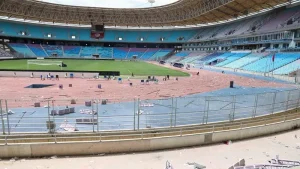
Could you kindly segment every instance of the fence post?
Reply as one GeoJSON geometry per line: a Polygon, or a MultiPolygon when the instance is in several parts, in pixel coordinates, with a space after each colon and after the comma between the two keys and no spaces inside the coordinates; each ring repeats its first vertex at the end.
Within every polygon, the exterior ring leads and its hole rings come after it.
{"type": "Polygon", "coordinates": [[[138,97],[137,103],[138,101],[137,105],[138,107],[137,116],[138,114],[138,118],[137,121],[138,119],[137,130],[139,130],[140,126],[140,100],[138,97]]]}
{"type": "Polygon", "coordinates": [[[298,94],[299,92],[298,96],[297,109],[297,113],[299,110],[300,98],[300,90],[298,90],[298,94]]]}
{"type": "MultiPolygon", "coordinates": [[[[48,125],[49,133],[51,133],[51,125],[50,120],[51,122],[50,115],[50,104],[48,99],[48,106],[47,104],[48,114],[47,112],[48,116],[48,125]]],[[[53,108],[54,110],[54,105],[53,108]]],[[[54,115],[53,114],[53,116],[54,116],[54,115]]]]}
{"type": "MultiPolygon", "coordinates": [[[[52,116],[53,118],[53,124],[55,124],[54,127],[54,133],[56,133],[56,127],[57,127],[55,122],[56,120],[54,119],[58,118],[59,119],[57,116],[52,116]]],[[[53,108],[54,110],[54,101],[52,101],[53,108]]],[[[58,110],[59,109],[59,105],[57,105],[58,110]]],[[[50,109],[50,106],[48,106],[49,108],[47,109],[50,109]]],[[[66,118],[66,120],[67,120],[67,119],[66,118]]]]}
{"type": "Polygon", "coordinates": [[[96,106],[97,118],[97,132],[99,132],[99,122],[100,124],[99,119],[99,101],[98,98],[96,104],[97,108],[96,106]]]}
{"type": "Polygon", "coordinates": [[[175,99],[175,106],[174,110],[175,108],[174,113],[175,118],[174,121],[174,127],[176,127],[177,123],[176,125],[177,117],[177,96],[175,99]]]}
{"type": "Polygon", "coordinates": [[[133,118],[133,129],[135,132],[136,128],[136,98],[134,98],[134,105],[133,118]]]}
{"type": "Polygon", "coordinates": [[[7,114],[7,125],[8,135],[10,135],[10,125],[8,111],[8,107],[7,100],[5,100],[6,112],[7,112],[6,116],[7,114]]]}
{"type": "Polygon", "coordinates": [[[229,121],[234,121],[235,117],[235,113],[236,103],[235,105],[236,101],[236,96],[234,95],[232,99],[232,113],[231,120],[229,121]]]}
{"type": "Polygon", "coordinates": [[[259,94],[256,94],[254,105],[253,110],[253,116],[251,117],[255,118],[256,117],[256,113],[258,104],[258,98],[259,94]]]}
{"type": "Polygon", "coordinates": [[[274,114],[275,106],[277,93],[276,91],[274,94],[272,108],[272,114],[274,114]]]}
{"type": "Polygon", "coordinates": [[[289,107],[289,103],[290,95],[291,92],[289,90],[288,95],[288,96],[286,104],[286,111],[287,111],[289,107]]]}
{"type": "Polygon", "coordinates": [[[3,135],[5,135],[5,126],[3,116],[2,104],[2,100],[0,100],[0,110],[2,125],[3,135]]]}
{"type": "Polygon", "coordinates": [[[95,131],[94,118],[94,99],[92,99],[91,102],[92,102],[91,107],[92,105],[92,118],[93,130],[93,134],[95,131]]]}
{"type": "Polygon", "coordinates": [[[172,128],[173,119],[172,121],[173,116],[174,104],[174,99],[173,96],[171,101],[172,101],[171,109],[170,120],[170,128],[172,128]]]}
{"type": "Polygon", "coordinates": [[[205,105],[203,114],[203,118],[202,121],[203,119],[202,124],[206,124],[205,123],[206,114],[208,110],[207,109],[207,105],[208,101],[207,100],[207,95],[205,98],[205,105]]]}
{"type": "MultiPolygon", "coordinates": [[[[207,103],[207,107],[206,118],[206,125],[208,122],[208,117],[210,106],[210,100],[208,98],[208,102],[206,99],[207,103]]],[[[209,96],[209,98],[210,98],[210,97],[209,96]]]]}

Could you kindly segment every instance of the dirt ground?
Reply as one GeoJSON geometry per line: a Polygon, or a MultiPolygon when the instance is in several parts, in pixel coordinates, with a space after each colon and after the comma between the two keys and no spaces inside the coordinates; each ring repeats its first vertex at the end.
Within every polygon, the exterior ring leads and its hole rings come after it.
{"type": "MultiPolygon", "coordinates": [[[[47,99],[60,100],[65,100],[78,99],[82,101],[82,104],[85,100],[92,99],[106,99],[118,101],[124,101],[133,100],[134,98],[147,99],[155,99],[181,96],[198,93],[208,92],[229,87],[230,81],[234,81],[235,85],[247,87],[286,87],[290,85],[273,82],[260,80],[243,77],[204,70],[190,70],[191,77],[180,77],[177,82],[176,77],[171,77],[170,80],[163,81],[163,77],[157,77],[159,81],[158,84],[153,83],[141,85],[141,79],[134,79],[128,80],[126,77],[121,84],[116,80],[92,79],[86,79],[78,78],[74,79],[62,78],[59,80],[48,80],[42,81],[38,78],[25,78],[1,77],[0,90],[0,99],[8,99],[9,107],[25,107],[32,106],[34,102],[42,102],[47,99]],[[27,86],[33,84],[54,84],[54,86],[45,88],[38,89],[24,88],[27,86]],[[65,87],[59,90],[59,86],[61,83],[65,87]],[[102,89],[98,89],[98,84],[101,84],[102,89]],[[199,71],[199,76],[196,75],[196,71],[199,71]],[[130,87],[129,82],[134,85],[130,87]],[[68,86],[72,83],[72,87],[68,86]]],[[[66,103],[61,104],[66,106],[66,103]]]]}

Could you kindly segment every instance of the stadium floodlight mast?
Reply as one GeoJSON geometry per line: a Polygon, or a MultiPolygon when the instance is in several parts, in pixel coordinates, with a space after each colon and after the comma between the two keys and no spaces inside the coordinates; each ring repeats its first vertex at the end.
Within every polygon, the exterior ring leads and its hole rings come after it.
{"type": "Polygon", "coordinates": [[[148,1],[151,5],[152,7],[155,2],[155,0],[148,0],[148,1]]]}

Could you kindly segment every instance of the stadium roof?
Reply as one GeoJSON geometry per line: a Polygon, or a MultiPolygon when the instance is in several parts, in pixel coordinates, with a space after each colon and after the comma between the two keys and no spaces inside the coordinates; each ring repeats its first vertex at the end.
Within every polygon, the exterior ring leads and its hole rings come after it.
{"type": "Polygon", "coordinates": [[[263,9],[290,2],[292,0],[179,0],[173,3],[166,5],[157,7],[145,8],[110,8],[90,7],[72,6],[48,3],[35,0],[0,0],[0,15],[9,17],[10,18],[18,18],[26,20],[36,20],[42,22],[64,23],[73,24],[90,25],[91,23],[98,24],[104,24],[108,26],[158,27],[165,26],[179,26],[203,24],[229,20],[234,18],[263,10],[263,9]]]}

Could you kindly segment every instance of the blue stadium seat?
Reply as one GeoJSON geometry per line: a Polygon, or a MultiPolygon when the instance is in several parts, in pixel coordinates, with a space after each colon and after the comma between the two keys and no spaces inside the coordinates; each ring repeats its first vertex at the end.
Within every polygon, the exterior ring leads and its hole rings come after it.
{"type": "Polygon", "coordinates": [[[26,44],[14,43],[10,43],[10,45],[9,43],[10,47],[12,47],[15,51],[19,53],[23,56],[29,57],[33,57],[37,56],[30,50],[26,44]]]}
{"type": "Polygon", "coordinates": [[[81,57],[91,58],[93,54],[99,54],[97,52],[97,48],[95,47],[82,47],[80,54],[80,58],[81,57]]]}
{"type": "Polygon", "coordinates": [[[64,56],[62,48],[62,46],[52,45],[42,45],[43,49],[45,50],[48,55],[48,56],[52,56],[53,54],[57,54],[58,57],[60,57],[64,56]]]}
{"type": "Polygon", "coordinates": [[[161,49],[155,48],[151,48],[147,49],[145,53],[139,58],[142,60],[148,60],[152,57],[154,57],[152,56],[160,50],[161,49]]]}
{"type": "Polygon", "coordinates": [[[143,57],[143,55],[147,50],[147,48],[130,48],[130,49],[127,55],[127,59],[131,59],[133,56],[137,56],[137,58],[140,58],[142,55],[143,57]]]}
{"type": "Polygon", "coordinates": [[[27,44],[27,45],[31,50],[37,57],[48,57],[48,55],[44,50],[41,45],[35,44],[27,44]]]}
{"type": "Polygon", "coordinates": [[[222,67],[232,62],[242,58],[250,54],[248,53],[233,53],[233,54],[225,58],[225,60],[217,64],[216,65],[216,66],[221,67],[222,67]]]}
{"type": "Polygon", "coordinates": [[[266,55],[265,53],[253,53],[251,54],[246,56],[242,58],[232,62],[224,66],[224,67],[233,68],[239,68],[257,60],[266,55]]]}
{"type": "Polygon", "coordinates": [[[112,58],[113,56],[113,48],[109,47],[98,47],[97,50],[97,52],[101,58],[112,58]]]}
{"type": "Polygon", "coordinates": [[[64,52],[64,57],[78,57],[80,56],[81,48],[80,46],[63,46],[64,51],[63,54],[64,52]]]}
{"type": "Polygon", "coordinates": [[[278,53],[275,55],[275,59],[274,63],[272,60],[273,56],[273,54],[269,54],[269,55],[258,60],[257,61],[243,67],[242,69],[249,71],[260,72],[269,72],[271,71],[279,68],[295,61],[299,59],[300,58],[300,54],[298,53],[278,53]]]}
{"type": "Polygon", "coordinates": [[[122,60],[126,59],[127,55],[129,51],[129,49],[127,48],[113,48],[113,57],[114,59],[118,59],[122,60]]]}

